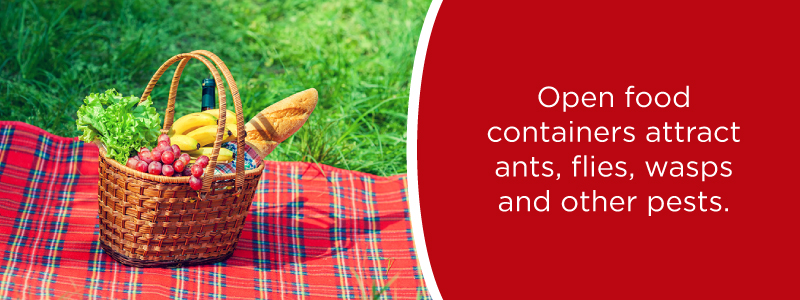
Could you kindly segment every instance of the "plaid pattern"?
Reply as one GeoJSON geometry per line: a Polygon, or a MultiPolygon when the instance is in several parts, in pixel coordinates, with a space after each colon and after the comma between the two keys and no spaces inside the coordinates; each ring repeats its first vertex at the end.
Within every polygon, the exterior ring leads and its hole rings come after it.
{"type": "Polygon", "coordinates": [[[373,283],[380,288],[396,275],[397,279],[380,299],[430,299],[417,264],[408,215],[406,176],[381,177],[312,164],[268,162],[245,228],[233,257],[223,263],[177,269],[142,269],[123,266],[103,253],[98,244],[97,189],[98,180],[97,147],[73,139],[54,136],[34,126],[17,122],[0,122],[0,289],[0,299],[36,298],[153,299],[167,298],[218,299],[313,299],[322,298],[361,299],[358,277],[366,287],[368,296],[373,283]],[[386,269],[391,262],[392,266],[387,275],[386,269]]]}
{"type": "MultiPolygon", "coordinates": [[[[219,164],[215,166],[215,174],[236,173],[236,168],[237,146],[234,142],[222,143],[222,147],[232,151],[233,153],[233,157],[230,163],[224,164],[219,164]]],[[[246,145],[244,161],[245,165],[245,170],[249,170],[257,168],[260,165],[258,159],[260,159],[258,153],[253,149],[246,145]]]]}

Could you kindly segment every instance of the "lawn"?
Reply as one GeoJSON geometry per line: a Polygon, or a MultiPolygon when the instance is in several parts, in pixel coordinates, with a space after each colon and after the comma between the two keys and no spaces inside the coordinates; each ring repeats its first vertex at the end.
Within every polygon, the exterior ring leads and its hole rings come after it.
{"type": "MultiPolygon", "coordinates": [[[[126,95],[140,95],[150,77],[164,61],[175,54],[200,49],[212,51],[225,61],[234,75],[241,92],[246,121],[267,106],[298,91],[313,87],[319,91],[320,102],[308,123],[269,156],[269,160],[314,162],[380,175],[406,173],[406,130],[409,84],[417,41],[430,0],[396,1],[312,1],[298,0],[276,1],[161,1],[25,1],[0,1],[0,120],[15,120],[30,123],[60,136],[78,136],[74,121],[75,112],[87,94],[113,88],[126,95]]],[[[193,60],[183,73],[176,106],[176,116],[200,110],[200,80],[210,75],[201,63],[193,60]]],[[[159,112],[163,113],[172,72],[168,71],[152,95],[159,112]]]]}

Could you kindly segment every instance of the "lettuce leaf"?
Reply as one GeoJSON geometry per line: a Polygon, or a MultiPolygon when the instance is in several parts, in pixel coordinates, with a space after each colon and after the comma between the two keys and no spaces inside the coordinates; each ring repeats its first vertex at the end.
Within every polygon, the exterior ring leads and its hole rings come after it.
{"type": "Polygon", "coordinates": [[[97,139],[101,140],[106,146],[108,156],[122,164],[126,164],[128,158],[142,147],[150,148],[154,146],[160,133],[161,117],[153,106],[150,97],[137,106],[140,99],[134,96],[124,97],[114,89],[110,89],[103,93],[92,93],[84,99],[84,104],[78,109],[76,124],[78,129],[82,132],[79,139],[85,142],[92,142],[97,139]]]}

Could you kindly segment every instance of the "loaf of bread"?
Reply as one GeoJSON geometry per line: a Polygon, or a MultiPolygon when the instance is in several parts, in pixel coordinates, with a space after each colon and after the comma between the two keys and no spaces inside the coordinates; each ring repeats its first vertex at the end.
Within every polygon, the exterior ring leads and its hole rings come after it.
{"type": "Polygon", "coordinates": [[[262,159],[270,153],[281,143],[301,128],[315,108],[318,100],[318,94],[315,88],[311,88],[288,97],[264,109],[245,124],[245,130],[247,135],[245,140],[249,146],[257,151],[262,159]]]}

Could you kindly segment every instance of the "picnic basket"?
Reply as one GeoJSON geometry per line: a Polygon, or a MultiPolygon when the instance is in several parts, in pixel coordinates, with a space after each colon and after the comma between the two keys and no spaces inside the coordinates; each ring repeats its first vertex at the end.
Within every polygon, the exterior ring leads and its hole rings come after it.
{"type": "Polygon", "coordinates": [[[241,233],[265,164],[248,171],[244,169],[245,134],[241,101],[237,86],[227,66],[212,52],[199,50],[173,56],[156,71],[145,89],[140,101],[147,99],[159,79],[172,64],[179,62],[172,79],[162,133],[167,133],[171,128],[174,117],[174,107],[179,80],[186,63],[191,59],[200,60],[211,72],[217,85],[220,111],[217,133],[209,163],[202,178],[203,186],[199,191],[192,190],[188,183],[189,177],[172,177],[148,174],[131,169],[108,157],[101,146],[99,157],[99,215],[100,231],[99,238],[102,249],[114,259],[125,265],[139,267],[176,267],[220,262],[231,256],[241,233]],[[238,127],[237,144],[236,173],[214,174],[220,148],[222,144],[226,115],[225,87],[218,71],[209,59],[214,62],[222,73],[231,90],[238,127]]]}

